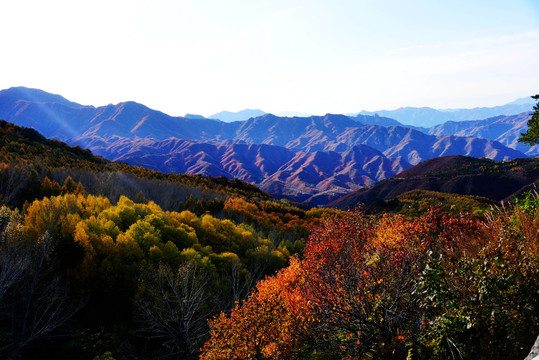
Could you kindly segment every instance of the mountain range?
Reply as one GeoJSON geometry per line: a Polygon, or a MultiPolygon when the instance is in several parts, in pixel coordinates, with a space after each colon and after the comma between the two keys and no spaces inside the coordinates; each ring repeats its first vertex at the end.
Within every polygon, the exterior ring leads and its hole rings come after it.
{"type": "MultiPolygon", "coordinates": [[[[516,100],[504,105],[491,107],[479,107],[471,109],[435,109],[428,107],[403,107],[393,110],[385,110],[369,111],[363,110],[357,113],[346,114],[351,117],[356,117],[362,115],[377,115],[383,117],[392,119],[394,125],[402,125],[420,128],[426,128],[449,121],[480,120],[500,115],[514,115],[533,110],[534,101],[529,97],[525,97],[516,100]]],[[[208,116],[209,119],[214,119],[226,122],[248,120],[251,118],[263,115],[267,113],[258,109],[247,109],[236,112],[224,111],[208,116]]],[[[276,114],[279,116],[292,116],[309,117],[310,115],[303,113],[297,113],[289,112],[276,114]]],[[[188,114],[184,117],[190,117],[192,114],[188,114]]]]}
{"type": "MultiPolygon", "coordinates": [[[[488,107],[479,107],[471,109],[435,109],[428,107],[402,107],[394,110],[362,111],[361,112],[346,114],[351,117],[359,117],[363,115],[374,116],[379,116],[386,119],[391,119],[390,125],[402,126],[402,125],[424,130],[429,127],[451,121],[480,120],[501,115],[514,115],[526,112],[532,111],[534,102],[530,97],[523,97],[502,106],[488,107]]],[[[214,119],[226,122],[241,121],[264,115],[267,112],[257,109],[247,109],[236,112],[224,111],[208,116],[209,119],[214,119]]],[[[304,113],[290,112],[275,114],[282,117],[308,117],[312,115],[304,113]]],[[[184,117],[193,118],[203,118],[203,116],[188,114],[184,117]]],[[[376,123],[380,125],[388,125],[388,123],[376,123]]]]}
{"type": "MultiPolygon", "coordinates": [[[[116,161],[120,161],[168,173],[202,174],[214,177],[221,176],[240,179],[258,185],[261,189],[279,197],[286,197],[297,201],[315,204],[324,204],[351,191],[391,176],[412,166],[401,158],[389,159],[380,152],[364,145],[358,145],[350,148],[343,152],[327,151],[306,152],[273,145],[223,142],[219,144],[201,143],[174,138],[160,141],[123,141],[124,149],[113,148],[108,155],[116,161]]],[[[113,146],[121,146],[118,142],[113,146]]]]}
{"type": "Polygon", "coordinates": [[[359,188],[392,176],[427,159],[449,155],[463,155],[501,160],[507,160],[521,157],[538,155],[539,149],[522,147],[515,139],[525,130],[529,112],[513,116],[496,117],[480,121],[450,122],[429,128],[409,127],[390,117],[360,114],[353,116],[330,114],[306,117],[281,117],[266,113],[241,121],[225,122],[196,115],[173,117],[134,102],[127,102],[99,107],[76,104],[60,96],[29,88],[12,88],[0,91],[0,118],[24,126],[34,128],[47,137],[54,138],[89,149],[94,153],[116,161],[121,161],[167,172],[198,174],[242,179],[256,185],[275,196],[322,205],[359,188]]]}
{"type": "MultiPolygon", "coordinates": [[[[515,115],[521,113],[532,111],[535,102],[529,97],[518,99],[505,105],[492,107],[479,107],[471,109],[435,109],[428,107],[403,107],[393,110],[366,111],[362,111],[357,114],[366,115],[379,115],[395,119],[404,124],[421,127],[430,127],[434,125],[438,125],[448,121],[479,120],[501,115],[515,115]]],[[[349,114],[352,116],[358,115],[356,114],[349,114]]]]}
{"type": "MultiPolygon", "coordinates": [[[[501,115],[509,116],[531,111],[533,110],[534,101],[529,97],[523,97],[502,106],[488,107],[479,107],[471,109],[436,109],[428,107],[403,107],[393,110],[361,111],[357,113],[351,113],[346,115],[353,117],[364,115],[385,117],[391,119],[393,123],[390,125],[403,125],[418,128],[426,128],[449,121],[480,120],[501,115]]],[[[257,109],[246,109],[241,111],[235,112],[225,111],[211,115],[208,118],[227,122],[249,120],[248,119],[264,115],[267,112],[257,109]]],[[[291,116],[308,117],[312,115],[301,113],[288,112],[275,114],[282,117],[291,116]]],[[[192,117],[190,113],[184,117],[192,117]]]]}
{"type": "Polygon", "coordinates": [[[529,146],[517,141],[521,133],[527,129],[527,123],[530,117],[530,112],[526,112],[520,114],[509,116],[500,115],[483,120],[457,121],[449,121],[439,125],[429,128],[427,133],[432,135],[451,134],[458,136],[466,136],[486,138],[498,141],[506,146],[523,152],[531,156],[535,156],[539,155],[539,145],[529,146]]]}

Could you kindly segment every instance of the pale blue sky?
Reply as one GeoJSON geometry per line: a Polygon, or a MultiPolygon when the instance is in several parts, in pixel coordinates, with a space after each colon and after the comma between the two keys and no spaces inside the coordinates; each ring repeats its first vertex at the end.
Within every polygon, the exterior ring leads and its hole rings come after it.
{"type": "Polygon", "coordinates": [[[448,108],[498,105],[539,92],[539,0],[481,1],[296,0],[90,1],[50,1],[11,1],[0,4],[1,23],[0,89],[22,85],[60,94],[73,101],[96,106],[130,100],[136,101],[173,115],[192,113],[207,115],[223,110],[236,111],[248,108],[259,108],[268,112],[294,111],[319,114],[356,112],[362,110],[392,109],[402,106],[426,106],[448,108]]]}

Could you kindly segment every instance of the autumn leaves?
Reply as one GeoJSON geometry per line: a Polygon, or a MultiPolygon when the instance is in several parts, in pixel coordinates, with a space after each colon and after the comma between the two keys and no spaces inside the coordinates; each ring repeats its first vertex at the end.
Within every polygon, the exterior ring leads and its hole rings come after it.
{"type": "Polygon", "coordinates": [[[446,358],[457,352],[472,359],[480,355],[510,357],[519,356],[519,345],[526,342],[525,328],[531,333],[532,343],[537,319],[538,300],[531,289],[536,289],[539,277],[537,252],[533,252],[535,240],[523,235],[523,228],[536,225],[537,207],[524,227],[522,223],[515,227],[515,219],[522,218],[523,209],[516,207],[512,213],[494,213],[489,220],[472,216],[449,217],[433,210],[423,217],[411,218],[395,215],[385,215],[377,219],[359,214],[350,214],[344,218],[327,220],[312,232],[303,259],[292,259],[291,265],[277,275],[258,284],[256,291],[243,303],[238,305],[229,316],[222,314],[211,322],[211,338],[203,349],[202,359],[366,358],[446,358]]]}

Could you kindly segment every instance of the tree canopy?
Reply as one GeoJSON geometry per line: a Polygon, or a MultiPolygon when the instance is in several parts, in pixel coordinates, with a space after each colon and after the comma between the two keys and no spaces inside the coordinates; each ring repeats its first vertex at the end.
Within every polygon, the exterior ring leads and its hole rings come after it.
{"type": "Polygon", "coordinates": [[[539,144],[539,94],[535,94],[537,95],[531,96],[534,100],[538,101],[534,107],[534,111],[531,117],[528,121],[528,128],[527,132],[521,134],[519,141],[527,144],[531,146],[536,145],[534,144],[539,144]]]}

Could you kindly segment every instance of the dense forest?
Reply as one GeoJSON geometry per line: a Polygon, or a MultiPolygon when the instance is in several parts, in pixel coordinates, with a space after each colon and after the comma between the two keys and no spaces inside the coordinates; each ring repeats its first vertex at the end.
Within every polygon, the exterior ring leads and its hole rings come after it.
{"type": "Polygon", "coordinates": [[[290,257],[301,252],[311,228],[327,214],[342,214],[338,210],[300,208],[284,200],[277,201],[255,187],[242,181],[189,175],[165,174],[96,157],[86,150],[43,137],[35,131],[2,121],[0,127],[0,199],[2,203],[2,242],[0,253],[6,256],[2,261],[2,277],[6,277],[1,299],[3,339],[0,350],[7,358],[93,358],[110,350],[119,357],[196,357],[209,333],[207,320],[221,312],[230,312],[236,302],[246,298],[258,281],[287,265],[290,257]],[[186,297],[196,296],[196,307],[180,310],[186,297]],[[29,317],[38,321],[15,330],[20,319],[29,317]],[[29,296],[29,304],[22,310],[13,306],[24,296],[29,296]],[[35,319],[44,306],[52,306],[50,316],[35,319]],[[170,314],[159,312],[166,308],[174,309],[170,314]],[[167,298],[172,290],[177,298],[167,298]],[[25,294],[31,284],[33,292],[25,294]],[[196,292],[186,296],[186,290],[196,292]]]}
{"type": "Polygon", "coordinates": [[[293,258],[290,265],[275,276],[258,283],[256,290],[229,315],[223,314],[211,321],[211,337],[203,349],[202,359],[280,359],[284,358],[331,359],[516,359],[525,357],[536,336],[539,300],[537,295],[539,242],[539,200],[531,196],[508,211],[496,211],[482,217],[470,215],[449,216],[434,208],[425,215],[413,217],[391,214],[378,217],[366,216],[361,213],[348,213],[344,218],[329,218],[310,235],[304,255],[300,258],[293,258]]]}
{"type": "Polygon", "coordinates": [[[165,174],[96,157],[87,150],[44,138],[35,131],[0,121],[0,329],[0,357],[12,359],[344,359],[493,359],[524,358],[536,337],[539,324],[539,198],[532,190],[505,207],[485,198],[425,191],[409,192],[366,208],[345,212],[333,209],[308,209],[284,200],[278,200],[242,181],[197,176],[165,174]]]}

